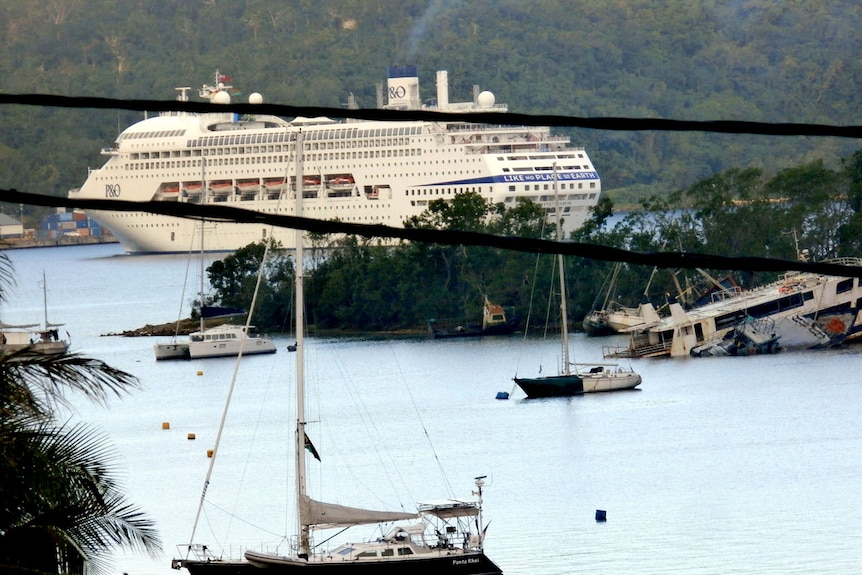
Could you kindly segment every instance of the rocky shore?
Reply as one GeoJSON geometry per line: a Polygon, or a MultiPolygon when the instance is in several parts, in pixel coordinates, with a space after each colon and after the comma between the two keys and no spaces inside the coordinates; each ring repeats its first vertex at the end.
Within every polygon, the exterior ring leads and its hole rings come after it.
{"type": "MultiPolygon", "coordinates": [[[[187,318],[180,321],[154,325],[148,324],[140,328],[132,330],[128,330],[120,332],[103,334],[105,336],[142,337],[154,336],[163,337],[168,337],[176,335],[187,335],[200,329],[200,323],[198,319],[187,318]]],[[[207,322],[207,326],[217,325],[216,324],[207,322]]]]}

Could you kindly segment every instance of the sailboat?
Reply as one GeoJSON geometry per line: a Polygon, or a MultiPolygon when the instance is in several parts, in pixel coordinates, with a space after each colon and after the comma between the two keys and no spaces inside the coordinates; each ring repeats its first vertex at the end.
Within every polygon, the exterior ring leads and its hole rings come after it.
{"type": "MultiPolygon", "coordinates": [[[[527,378],[515,377],[514,381],[526,394],[528,398],[562,397],[580,395],[584,393],[632,389],[638,386],[642,380],[641,376],[629,368],[623,368],[615,364],[580,364],[571,362],[568,338],[568,319],[566,286],[563,255],[558,253],[557,262],[559,270],[561,325],[562,362],[560,374],[527,378]],[[579,367],[590,366],[584,371],[579,371],[579,367]]],[[[556,233],[557,241],[562,241],[562,230],[559,215],[557,170],[555,163],[553,172],[556,210],[556,233]]]]}
{"type": "MultiPolygon", "coordinates": [[[[207,328],[205,324],[206,316],[206,308],[203,304],[204,298],[204,230],[205,220],[200,220],[200,293],[201,309],[199,330],[190,334],[187,341],[178,341],[175,336],[171,342],[154,344],[155,360],[182,359],[194,359],[275,353],[276,346],[273,340],[257,333],[254,326],[246,326],[227,324],[207,328]]],[[[205,188],[205,179],[202,174],[201,190],[205,188]]]]}
{"type": "MultiPolygon", "coordinates": [[[[268,574],[295,573],[378,575],[412,573],[426,573],[472,575],[502,575],[500,568],[484,554],[483,545],[487,527],[483,525],[482,504],[483,476],[475,478],[476,490],[472,499],[451,499],[440,502],[419,505],[416,513],[397,511],[375,511],[318,501],[308,496],[306,484],[306,453],[317,454],[306,434],[304,359],[303,230],[296,230],[296,286],[295,290],[296,342],[296,442],[295,446],[296,510],[299,530],[290,556],[246,550],[243,560],[230,560],[209,556],[205,547],[189,544],[189,554],[196,553],[197,557],[174,560],[172,566],[177,569],[186,568],[191,575],[202,575],[264,572],[268,574]],[[319,552],[314,541],[315,530],[396,522],[382,538],[358,543],[345,543],[328,552],[319,552]]],[[[302,132],[296,135],[296,183],[302,182],[302,132]]],[[[302,217],[302,188],[297,184],[296,215],[302,217]]]]}
{"type": "Polygon", "coordinates": [[[43,295],[43,324],[6,324],[0,320],[0,355],[12,354],[26,349],[29,353],[46,355],[66,353],[71,343],[60,336],[58,328],[65,324],[49,323],[47,312],[47,285],[44,270],[41,283],[43,295]]]}

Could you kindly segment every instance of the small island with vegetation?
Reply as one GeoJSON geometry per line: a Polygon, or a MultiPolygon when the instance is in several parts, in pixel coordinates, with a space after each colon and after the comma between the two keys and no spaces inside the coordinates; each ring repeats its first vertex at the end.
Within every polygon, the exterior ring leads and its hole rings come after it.
{"type": "MultiPolygon", "coordinates": [[[[667,251],[718,254],[740,254],[793,261],[803,246],[813,261],[862,252],[862,150],[838,161],[841,169],[829,169],[822,160],[782,170],[770,178],[760,168],[734,168],[699,181],[687,189],[645,200],[638,209],[616,216],[612,199],[603,196],[584,227],[574,233],[570,240],[643,252],[667,251]]],[[[481,319],[485,298],[513,308],[518,317],[529,318],[530,302],[546,301],[554,288],[551,256],[488,247],[407,242],[388,247],[370,237],[317,235],[312,238],[307,283],[307,317],[312,333],[426,334],[428,318],[444,317],[481,319]]],[[[406,222],[406,227],[481,232],[515,237],[553,239],[554,230],[538,205],[527,201],[511,207],[486,204],[477,193],[460,193],[452,201],[434,200],[423,214],[406,222]]],[[[212,292],[203,304],[249,309],[266,245],[259,243],[246,246],[206,268],[212,292]]],[[[255,326],[271,333],[292,332],[293,263],[289,252],[271,245],[253,317],[255,326]]],[[[678,293],[681,270],[625,265],[617,280],[617,297],[623,304],[637,304],[649,281],[652,303],[661,308],[668,293],[678,293]]],[[[588,314],[614,262],[572,257],[566,259],[572,318],[588,314]]],[[[194,302],[191,319],[143,327],[120,335],[137,336],[186,334],[199,328],[199,302],[194,302]]],[[[774,272],[738,272],[735,279],[742,289],[774,280],[774,272]]],[[[707,270],[716,278],[732,270],[707,270]]]]}

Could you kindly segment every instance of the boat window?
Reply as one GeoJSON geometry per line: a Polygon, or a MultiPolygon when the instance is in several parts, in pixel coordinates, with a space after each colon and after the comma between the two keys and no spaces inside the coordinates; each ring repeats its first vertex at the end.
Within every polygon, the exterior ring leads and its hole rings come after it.
{"type": "Polygon", "coordinates": [[[401,547],[397,549],[399,557],[400,556],[413,555],[413,551],[411,548],[407,547],[401,547]]]}
{"type": "Polygon", "coordinates": [[[337,554],[344,555],[348,555],[352,553],[355,549],[352,547],[347,547],[337,552],[339,553],[337,554]]]}
{"type": "Polygon", "coordinates": [[[386,549],[383,549],[380,554],[383,557],[389,557],[394,556],[394,550],[390,548],[386,549]]]}
{"type": "Polygon", "coordinates": [[[851,290],[854,282],[853,277],[845,280],[840,281],[836,286],[836,294],[844,293],[851,290]]]}
{"type": "Polygon", "coordinates": [[[361,552],[355,556],[358,558],[378,557],[377,556],[377,552],[372,550],[369,550],[361,552]]]}

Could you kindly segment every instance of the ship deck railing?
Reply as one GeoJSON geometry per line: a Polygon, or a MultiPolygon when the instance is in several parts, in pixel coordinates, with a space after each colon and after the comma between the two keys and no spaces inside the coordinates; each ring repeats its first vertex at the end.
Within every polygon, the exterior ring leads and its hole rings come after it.
{"type": "Polygon", "coordinates": [[[669,355],[671,346],[671,342],[663,342],[655,344],[643,345],[625,347],[615,346],[603,346],[603,357],[607,359],[616,358],[643,358],[669,355]]]}

